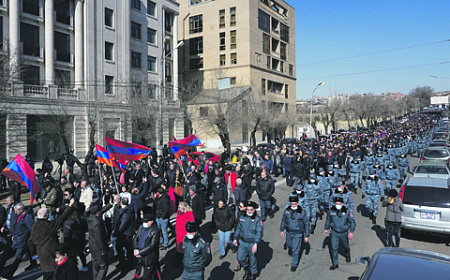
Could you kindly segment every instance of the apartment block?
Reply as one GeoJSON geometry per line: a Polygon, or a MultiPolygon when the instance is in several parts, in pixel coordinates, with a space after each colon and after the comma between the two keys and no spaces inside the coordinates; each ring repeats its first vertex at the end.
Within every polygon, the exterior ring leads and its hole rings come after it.
{"type": "MultiPolygon", "coordinates": [[[[180,4],[179,29],[178,38],[186,42],[185,47],[180,50],[180,71],[186,81],[196,81],[203,90],[200,95],[219,89],[224,82],[235,92],[239,90],[243,92],[251,89],[250,95],[253,99],[266,104],[266,108],[270,108],[270,114],[283,115],[286,119],[294,118],[296,107],[295,49],[295,10],[286,2],[282,0],[177,0],[180,4]]],[[[248,143],[249,132],[251,128],[248,123],[243,122],[237,131],[233,131],[231,143],[248,143]]],[[[293,135],[292,127],[278,127],[273,135],[293,135]]],[[[208,142],[219,145],[217,139],[210,139],[214,135],[209,135],[208,142]]],[[[259,141],[266,137],[261,131],[258,135],[259,141]]],[[[200,105],[194,101],[197,111],[201,111],[200,105]]],[[[206,138],[206,130],[204,134],[198,137],[206,138]]]]}

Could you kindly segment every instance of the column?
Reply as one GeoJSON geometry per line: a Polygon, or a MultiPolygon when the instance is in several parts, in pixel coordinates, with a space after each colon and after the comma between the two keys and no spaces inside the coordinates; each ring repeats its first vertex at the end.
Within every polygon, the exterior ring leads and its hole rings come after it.
{"type": "Polygon", "coordinates": [[[19,79],[20,77],[18,67],[20,64],[20,55],[21,51],[20,46],[20,9],[19,5],[20,5],[19,1],[9,1],[10,9],[10,22],[9,26],[10,40],[9,45],[10,43],[10,58],[11,56],[10,65],[10,74],[12,79],[19,79]]]}
{"type": "Polygon", "coordinates": [[[178,22],[177,24],[178,18],[178,13],[174,13],[173,22],[173,41],[174,39],[173,46],[174,46],[173,61],[173,100],[178,100],[178,56],[179,48],[174,48],[177,46],[178,42],[178,22]]]}
{"type": "Polygon", "coordinates": [[[84,0],[76,0],[75,7],[75,48],[75,88],[84,88],[84,61],[83,48],[84,44],[83,35],[83,6],[84,0]]]}
{"type": "MultiPolygon", "coordinates": [[[[44,21],[45,27],[45,84],[50,85],[54,84],[54,62],[55,58],[54,41],[54,5],[53,0],[45,0],[45,23],[44,21]]],[[[9,2],[14,2],[13,0],[9,2]]]]}

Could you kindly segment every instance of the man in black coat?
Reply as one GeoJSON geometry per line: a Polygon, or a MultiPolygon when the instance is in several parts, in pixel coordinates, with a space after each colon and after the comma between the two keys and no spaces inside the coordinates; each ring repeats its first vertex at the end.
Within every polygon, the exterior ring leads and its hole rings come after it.
{"type": "Polygon", "coordinates": [[[149,176],[148,181],[150,185],[150,190],[152,193],[156,193],[159,187],[163,184],[164,180],[165,179],[161,177],[159,171],[156,169],[152,169],[151,171],[151,175],[149,176]]]}
{"type": "Polygon", "coordinates": [[[143,219],[143,223],[139,228],[137,233],[133,239],[133,243],[134,255],[137,260],[137,265],[135,275],[139,275],[139,279],[150,280],[154,280],[159,279],[157,274],[160,274],[159,257],[159,251],[158,249],[160,237],[160,232],[154,221],[155,221],[155,215],[151,213],[145,213],[143,219]]]}
{"type": "Polygon", "coordinates": [[[156,220],[158,228],[162,231],[162,235],[160,239],[160,243],[164,246],[160,249],[165,251],[168,247],[168,239],[167,228],[170,216],[170,198],[168,194],[164,190],[161,186],[155,196],[155,200],[154,205],[156,216],[156,220]]]}
{"type": "Polygon", "coordinates": [[[198,226],[200,226],[200,225],[205,218],[205,210],[202,197],[198,194],[197,193],[197,189],[195,185],[191,185],[189,188],[189,194],[186,200],[186,201],[193,210],[194,219],[198,226]]]}
{"type": "Polygon", "coordinates": [[[266,219],[266,215],[269,215],[272,219],[274,215],[271,210],[271,198],[275,190],[275,186],[273,180],[268,173],[268,171],[265,167],[261,172],[261,177],[257,180],[256,191],[260,200],[261,217],[264,222],[266,219]]]}
{"type": "Polygon", "coordinates": [[[119,260],[118,268],[132,268],[134,260],[132,254],[127,254],[127,258],[125,259],[124,251],[123,248],[125,248],[127,252],[132,252],[132,239],[134,232],[134,212],[130,205],[127,197],[123,197],[121,201],[121,208],[117,214],[117,219],[115,216],[115,223],[114,228],[113,237],[117,237],[116,249],[118,254],[119,260]]]}
{"type": "Polygon", "coordinates": [[[9,186],[10,190],[9,193],[14,196],[14,201],[17,203],[21,201],[21,184],[15,181],[10,178],[9,179],[9,186]]]}
{"type": "Polygon", "coordinates": [[[293,176],[299,178],[301,185],[304,185],[304,183],[306,172],[305,167],[300,156],[297,156],[293,164],[293,176]]]}
{"type": "Polygon", "coordinates": [[[108,236],[102,218],[102,213],[107,211],[106,209],[102,211],[101,207],[98,205],[93,205],[89,210],[91,214],[88,216],[87,220],[89,235],[89,246],[91,255],[93,271],[93,280],[101,280],[105,279],[108,269],[109,264],[107,255],[109,247],[107,242],[108,240],[108,236]]]}

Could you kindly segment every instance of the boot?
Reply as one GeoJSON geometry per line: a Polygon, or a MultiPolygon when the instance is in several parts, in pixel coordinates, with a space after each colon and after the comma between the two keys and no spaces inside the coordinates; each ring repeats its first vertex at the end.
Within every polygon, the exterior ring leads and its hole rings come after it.
{"type": "Polygon", "coordinates": [[[314,234],[314,231],[316,227],[316,224],[312,224],[311,227],[310,233],[313,234],[314,234]]]}
{"type": "Polygon", "coordinates": [[[351,262],[351,258],[350,253],[348,253],[345,258],[347,263],[350,263],[351,262]]]}
{"type": "Polygon", "coordinates": [[[377,217],[376,216],[372,216],[372,224],[376,224],[376,219],[377,217]]]}
{"type": "Polygon", "coordinates": [[[248,267],[244,269],[245,271],[245,273],[243,277],[243,280],[248,280],[250,275],[251,275],[251,273],[248,267]]]}

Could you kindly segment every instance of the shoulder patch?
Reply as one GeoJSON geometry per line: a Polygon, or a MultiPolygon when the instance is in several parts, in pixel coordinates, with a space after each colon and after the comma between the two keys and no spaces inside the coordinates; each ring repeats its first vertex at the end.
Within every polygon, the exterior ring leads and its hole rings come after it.
{"type": "Polygon", "coordinates": [[[200,241],[204,244],[206,244],[206,243],[201,237],[200,241]]]}
{"type": "Polygon", "coordinates": [[[211,254],[211,246],[208,246],[206,249],[207,254],[211,254]]]}
{"type": "Polygon", "coordinates": [[[352,212],[349,212],[349,216],[352,217],[353,217],[353,216],[352,212]]]}
{"type": "Polygon", "coordinates": [[[264,221],[260,220],[260,225],[263,226],[263,222],[264,221]]]}

